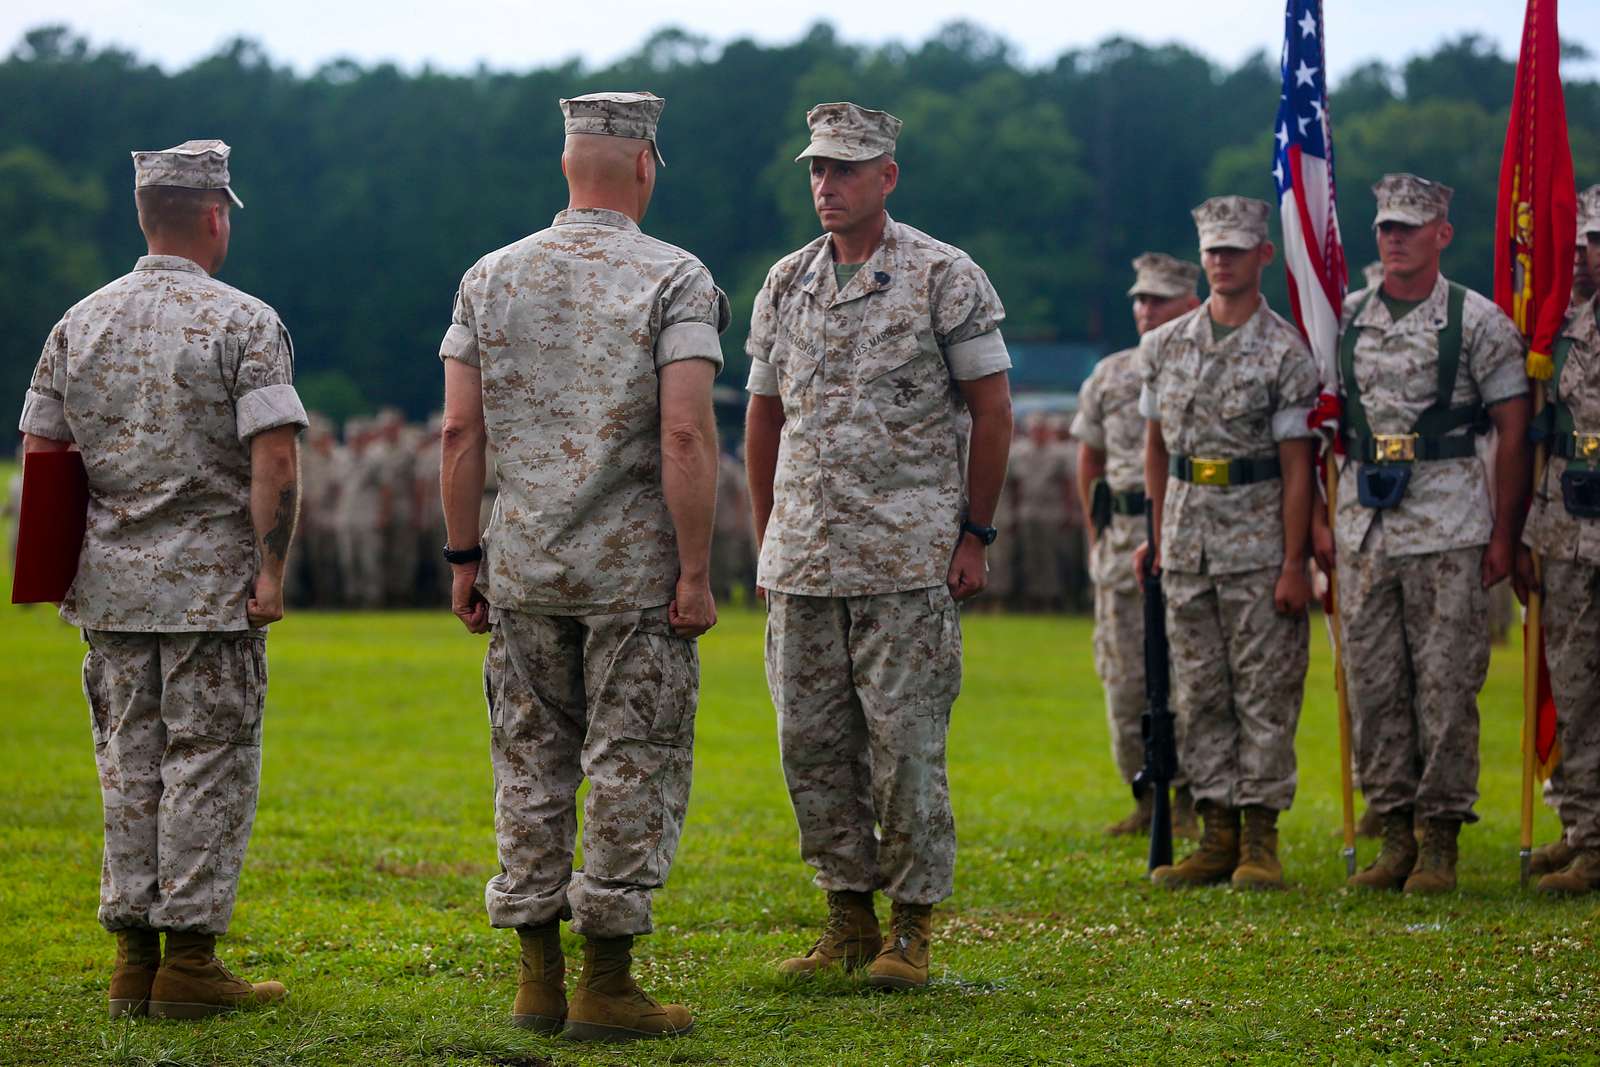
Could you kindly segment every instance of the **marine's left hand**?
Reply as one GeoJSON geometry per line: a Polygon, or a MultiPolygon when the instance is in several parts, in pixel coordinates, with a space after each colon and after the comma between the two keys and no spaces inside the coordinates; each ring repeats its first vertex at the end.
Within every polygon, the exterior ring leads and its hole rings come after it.
{"type": "Polygon", "coordinates": [[[987,583],[985,545],[976,537],[963,533],[959,538],[947,577],[947,585],[953,598],[958,601],[970,598],[983,590],[987,583]]]}

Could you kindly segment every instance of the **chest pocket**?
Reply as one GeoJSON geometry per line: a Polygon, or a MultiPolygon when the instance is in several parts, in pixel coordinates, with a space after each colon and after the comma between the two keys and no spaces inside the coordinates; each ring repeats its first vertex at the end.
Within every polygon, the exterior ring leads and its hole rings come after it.
{"type": "Polygon", "coordinates": [[[1270,398],[1268,388],[1265,382],[1254,376],[1254,372],[1242,370],[1225,380],[1225,394],[1220,398],[1219,411],[1223,418],[1231,421],[1253,418],[1265,419],[1269,416],[1270,398]]]}
{"type": "Polygon", "coordinates": [[[770,358],[778,380],[779,395],[785,410],[789,412],[810,412],[814,406],[812,385],[820,363],[818,356],[807,352],[784,340],[780,340],[774,347],[770,358]]]}
{"type": "Polygon", "coordinates": [[[948,368],[940,351],[930,335],[925,339],[913,328],[888,340],[864,348],[855,358],[855,378],[859,392],[885,419],[921,416],[933,405],[942,405],[948,401],[948,368]]]}

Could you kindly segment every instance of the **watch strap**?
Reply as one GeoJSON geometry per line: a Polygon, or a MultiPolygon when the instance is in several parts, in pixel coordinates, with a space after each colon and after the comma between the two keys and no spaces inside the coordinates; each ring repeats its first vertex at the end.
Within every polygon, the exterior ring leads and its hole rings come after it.
{"type": "Polygon", "coordinates": [[[998,535],[998,530],[993,527],[981,526],[969,520],[964,520],[960,529],[965,533],[969,533],[976,537],[986,546],[993,544],[998,535]]]}

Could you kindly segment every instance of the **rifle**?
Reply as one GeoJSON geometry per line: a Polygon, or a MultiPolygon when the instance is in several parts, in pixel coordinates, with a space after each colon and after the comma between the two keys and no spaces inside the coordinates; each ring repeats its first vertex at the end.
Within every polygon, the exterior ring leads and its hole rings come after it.
{"type": "MultiPolygon", "coordinates": [[[[1142,799],[1146,790],[1154,789],[1151,821],[1148,866],[1150,870],[1173,863],[1170,784],[1178,771],[1174,718],[1169,705],[1169,652],[1164,613],[1164,598],[1160,576],[1153,568],[1148,554],[1141,574],[1144,620],[1144,649],[1147,707],[1141,718],[1145,763],[1132,782],[1135,799],[1142,799]]],[[[1153,556],[1155,543],[1152,509],[1146,509],[1147,540],[1153,556]]]]}

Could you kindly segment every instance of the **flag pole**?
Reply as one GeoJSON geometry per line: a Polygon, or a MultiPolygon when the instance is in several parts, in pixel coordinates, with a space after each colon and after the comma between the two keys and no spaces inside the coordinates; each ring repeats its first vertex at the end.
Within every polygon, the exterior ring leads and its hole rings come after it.
{"type": "MultiPolygon", "coordinates": [[[[1338,716],[1340,776],[1343,829],[1343,855],[1347,877],[1356,874],[1356,840],[1352,762],[1352,732],[1346,680],[1343,668],[1341,624],[1338,605],[1338,580],[1336,567],[1326,575],[1329,585],[1329,628],[1333,654],[1333,664],[1338,716]]],[[[1324,472],[1329,523],[1331,528],[1337,499],[1337,467],[1331,441],[1326,451],[1324,472]]]]}
{"type": "MultiPolygon", "coordinates": [[[[1521,814],[1519,848],[1520,885],[1525,889],[1530,881],[1533,836],[1535,767],[1537,759],[1537,721],[1539,706],[1539,665],[1542,647],[1542,562],[1538,552],[1532,552],[1535,586],[1528,591],[1524,632],[1524,710],[1522,736],[1521,814]]],[[[1535,448],[1532,485],[1536,487],[1542,482],[1547,459],[1547,443],[1542,438],[1535,448]]],[[[1536,418],[1545,406],[1545,382],[1534,379],[1534,413],[1536,418]]]]}

